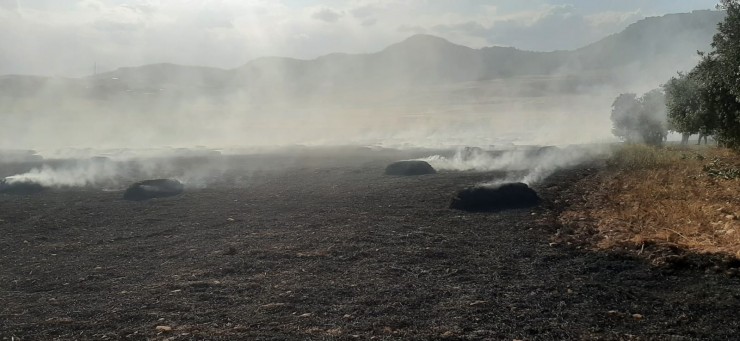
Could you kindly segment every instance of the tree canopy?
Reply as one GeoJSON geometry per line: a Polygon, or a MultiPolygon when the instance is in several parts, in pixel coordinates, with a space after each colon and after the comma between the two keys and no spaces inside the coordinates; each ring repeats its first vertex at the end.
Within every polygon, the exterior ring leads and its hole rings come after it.
{"type": "Polygon", "coordinates": [[[667,133],[666,110],[665,97],[663,93],[660,89],[656,89],[644,94],[638,98],[636,94],[632,93],[620,94],[615,100],[612,106],[611,118],[613,125],[612,133],[626,142],[641,142],[654,145],[661,145],[667,133]]]}
{"type": "Polygon", "coordinates": [[[668,128],[673,131],[686,134],[696,134],[700,132],[702,124],[699,113],[702,108],[701,104],[700,83],[697,79],[686,74],[679,73],[678,77],[673,77],[663,86],[666,94],[666,103],[668,118],[668,128]]]}
{"type": "Polygon", "coordinates": [[[722,0],[720,7],[727,12],[727,16],[718,26],[718,31],[713,38],[711,52],[701,55],[702,59],[694,69],[687,74],[680,74],[667,82],[665,86],[668,121],[672,130],[684,133],[714,134],[718,142],[732,148],[740,149],[740,0],[722,0]]]}

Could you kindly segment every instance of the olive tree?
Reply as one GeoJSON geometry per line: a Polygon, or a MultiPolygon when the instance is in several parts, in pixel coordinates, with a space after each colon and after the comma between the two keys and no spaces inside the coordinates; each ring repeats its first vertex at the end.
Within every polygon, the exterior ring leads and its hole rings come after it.
{"type": "Polygon", "coordinates": [[[620,94],[613,103],[612,108],[611,118],[613,125],[612,131],[614,135],[627,142],[634,143],[644,143],[654,145],[661,145],[667,134],[667,128],[665,96],[660,89],[656,89],[644,94],[638,98],[636,94],[632,93],[620,94]]]}
{"type": "Polygon", "coordinates": [[[706,144],[706,136],[714,134],[716,127],[716,112],[707,106],[706,95],[705,82],[701,79],[702,75],[695,70],[688,74],[679,73],[678,77],[672,77],[663,87],[665,91],[668,122],[668,128],[673,131],[682,133],[682,144],[687,144],[689,136],[695,134],[699,134],[699,142],[703,136],[706,144]]]}
{"type": "MultiPolygon", "coordinates": [[[[690,78],[694,78],[698,83],[698,92],[699,106],[698,113],[701,129],[712,130],[720,143],[732,148],[740,150],[740,0],[722,0],[720,8],[725,10],[727,14],[724,20],[718,24],[718,32],[714,35],[712,43],[712,51],[706,54],[702,54],[702,60],[690,73],[690,78]]],[[[691,107],[687,107],[686,111],[692,111],[691,107]]]]}

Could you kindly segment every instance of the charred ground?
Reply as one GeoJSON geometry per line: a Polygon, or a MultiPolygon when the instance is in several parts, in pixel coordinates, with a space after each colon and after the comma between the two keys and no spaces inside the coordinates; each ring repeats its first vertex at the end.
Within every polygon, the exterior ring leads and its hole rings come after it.
{"type": "Polygon", "coordinates": [[[383,176],[385,165],[410,155],[364,151],[337,156],[331,153],[311,156],[244,157],[230,163],[233,179],[256,162],[273,162],[274,170],[251,171],[242,187],[225,183],[202,189],[190,189],[180,196],[140,202],[123,201],[122,191],[78,190],[51,190],[32,196],[0,195],[0,303],[0,335],[2,340],[69,339],[353,339],[676,339],[733,339],[740,325],[736,315],[740,293],[740,280],[693,269],[677,270],[653,268],[647,262],[627,256],[586,251],[550,243],[557,230],[554,216],[574,194],[569,185],[595,170],[584,167],[562,171],[535,187],[545,202],[538,208],[490,213],[469,213],[446,208],[457,190],[506,175],[502,173],[449,172],[413,177],[383,176]]]}

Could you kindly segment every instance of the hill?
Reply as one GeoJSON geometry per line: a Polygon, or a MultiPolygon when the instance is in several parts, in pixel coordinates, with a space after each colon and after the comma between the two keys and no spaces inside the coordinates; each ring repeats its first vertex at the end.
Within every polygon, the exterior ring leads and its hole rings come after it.
{"type": "Polygon", "coordinates": [[[292,98],[314,96],[324,93],[345,93],[374,91],[519,77],[569,74],[590,77],[597,73],[599,81],[616,82],[630,82],[629,78],[648,73],[659,79],[668,77],[677,71],[690,68],[696,58],[696,50],[707,50],[717,24],[725,15],[721,11],[696,11],[691,13],[675,14],[643,19],[629,26],[623,31],[577,50],[548,52],[523,51],[512,47],[490,47],[475,49],[453,43],[438,37],[427,35],[416,35],[372,54],[348,54],[336,53],[309,60],[275,57],[256,59],[238,68],[230,70],[206,67],[165,64],[154,64],[137,67],[127,67],[77,80],[51,81],[36,77],[17,76],[0,78],[0,87],[6,95],[32,94],[47,82],[68,89],[71,83],[87,83],[70,88],[92,88],[95,95],[125,92],[149,94],[169,90],[179,93],[200,93],[215,94],[227,92],[238,92],[254,98],[266,99],[288,96],[292,98]]]}

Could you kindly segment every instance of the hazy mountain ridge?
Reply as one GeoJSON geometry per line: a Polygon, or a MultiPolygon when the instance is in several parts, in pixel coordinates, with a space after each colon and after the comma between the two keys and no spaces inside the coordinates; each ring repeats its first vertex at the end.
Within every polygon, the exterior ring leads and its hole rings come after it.
{"type": "Polygon", "coordinates": [[[413,87],[526,76],[580,74],[584,72],[601,73],[599,79],[624,77],[624,68],[637,71],[659,67],[666,68],[665,77],[690,66],[695,58],[697,50],[707,50],[717,24],[725,15],[721,11],[696,11],[691,13],[668,15],[643,19],[631,25],[621,32],[579,49],[571,51],[539,52],[521,50],[511,47],[489,47],[475,49],[452,43],[442,38],[428,35],[416,35],[375,53],[365,54],[350,54],[334,53],[311,60],[276,57],[259,58],[235,69],[225,69],[197,66],[185,66],[165,63],[123,68],[79,79],[52,78],[46,79],[34,76],[0,76],[0,89],[5,96],[33,95],[45,84],[91,97],[104,97],[119,94],[152,94],[165,91],[175,94],[204,93],[210,95],[236,93],[263,100],[287,95],[294,98],[309,97],[331,92],[340,98],[352,91],[380,91],[413,87]]]}

